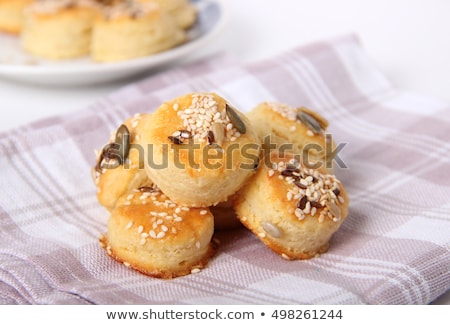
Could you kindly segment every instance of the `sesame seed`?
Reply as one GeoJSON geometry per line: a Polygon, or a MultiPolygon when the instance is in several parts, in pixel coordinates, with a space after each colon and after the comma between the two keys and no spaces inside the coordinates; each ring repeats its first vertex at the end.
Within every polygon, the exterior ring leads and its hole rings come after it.
{"type": "Polygon", "coordinates": [[[130,267],[132,265],[128,262],[123,262],[123,265],[127,267],[130,267]]]}
{"type": "Polygon", "coordinates": [[[205,215],[209,212],[206,210],[201,210],[200,213],[200,215],[205,215]]]}
{"type": "Polygon", "coordinates": [[[159,215],[157,216],[164,217],[168,215],[166,212],[161,212],[157,214],[159,215]]]}
{"type": "Polygon", "coordinates": [[[173,108],[176,112],[179,108],[179,104],[177,103],[176,103],[174,105],[173,103],[173,108]]]}
{"type": "Polygon", "coordinates": [[[153,230],[152,229],[149,233],[150,237],[156,239],[157,236],[155,231],[153,230]]]}
{"type": "Polygon", "coordinates": [[[275,171],[271,169],[271,171],[270,169],[268,173],[269,177],[272,177],[275,173],[275,171]]]}
{"type": "Polygon", "coordinates": [[[282,252],[281,257],[287,260],[290,260],[290,257],[288,256],[284,253],[283,254],[282,252]]]}
{"type": "Polygon", "coordinates": [[[197,249],[200,249],[201,248],[201,244],[198,240],[195,245],[197,249]]]}
{"type": "Polygon", "coordinates": [[[180,217],[175,217],[174,220],[176,222],[180,222],[184,220],[180,217]]]}
{"type": "MultiPolygon", "coordinates": [[[[157,222],[158,225],[160,225],[164,222],[163,221],[162,219],[158,219],[157,222]]],[[[164,216],[163,215],[163,217],[164,217],[164,216]]]]}
{"type": "Polygon", "coordinates": [[[138,228],[138,230],[137,230],[140,235],[142,232],[143,232],[144,228],[141,224],[138,228]]]}
{"type": "Polygon", "coordinates": [[[142,238],[146,238],[150,235],[148,233],[144,233],[144,231],[141,235],[142,238]]]}
{"type": "Polygon", "coordinates": [[[133,194],[129,194],[126,199],[129,200],[133,199],[134,195],[133,194]]]}
{"type": "Polygon", "coordinates": [[[126,230],[127,228],[127,230],[131,228],[133,224],[133,221],[129,221],[125,228],[126,230]]]}
{"type": "Polygon", "coordinates": [[[190,211],[190,208],[188,207],[182,207],[181,209],[184,211],[190,211]]]}
{"type": "Polygon", "coordinates": [[[142,238],[139,243],[141,245],[145,245],[146,241],[146,238],[142,238]]]}
{"type": "Polygon", "coordinates": [[[325,216],[322,212],[319,216],[318,221],[319,223],[323,223],[325,216]]]}
{"type": "Polygon", "coordinates": [[[181,211],[181,210],[178,206],[175,210],[175,213],[179,214],[181,211]]]}
{"type": "Polygon", "coordinates": [[[201,272],[201,269],[197,268],[195,268],[191,270],[191,274],[195,274],[201,272]]]}
{"type": "Polygon", "coordinates": [[[168,231],[168,227],[164,225],[162,225],[161,228],[162,231],[167,232],[168,231]]]}
{"type": "Polygon", "coordinates": [[[156,235],[157,240],[158,239],[160,239],[164,237],[166,233],[164,231],[162,231],[160,232],[156,235]]]}
{"type": "Polygon", "coordinates": [[[263,233],[259,233],[258,236],[258,237],[263,238],[267,237],[266,236],[266,234],[262,232],[263,233]]]}

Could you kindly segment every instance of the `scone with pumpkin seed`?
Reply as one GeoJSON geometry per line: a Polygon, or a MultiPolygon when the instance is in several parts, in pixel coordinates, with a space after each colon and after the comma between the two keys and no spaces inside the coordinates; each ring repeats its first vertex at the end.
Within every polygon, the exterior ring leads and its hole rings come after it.
{"type": "Polygon", "coordinates": [[[214,93],[191,93],[176,98],[163,104],[154,112],[143,136],[143,142],[150,144],[148,152],[145,156],[147,160],[145,166],[149,178],[174,202],[194,207],[209,207],[225,201],[240,189],[245,182],[252,176],[259,161],[260,149],[259,139],[250,122],[242,113],[225,99],[214,93]]]}
{"type": "Polygon", "coordinates": [[[256,235],[266,245],[276,253],[287,259],[307,259],[327,251],[331,237],[338,230],[348,213],[348,198],[342,183],[333,176],[322,171],[306,168],[290,154],[282,156],[275,152],[270,155],[271,166],[262,162],[256,174],[239,192],[234,203],[235,210],[241,222],[256,235]]]}
{"type": "Polygon", "coordinates": [[[122,123],[116,131],[112,132],[108,143],[102,149],[97,152],[97,164],[92,168],[93,178],[97,188],[97,198],[99,203],[110,211],[114,209],[119,198],[128,192],[141,186],[152,185],[152,181],[148,177],[144,168],[144,150],[145,144],[141,142],[143,134],[145,130],[144,126],[151,121],[151,114],[136,114],[122,123]]]}
{"type": "Polygon", "coordinates": [[[252,122],[264,146],[276,146],[274,149],[297,154],[308,167],[316,168],[320,167],[326,169],[329,173],[333,174],[333,158],[334,150],[336,146],[331,136],[326,134],[328,122],[325,118],[316,112],[304,107],[296,107],[281,103],[275,102],[265,102],[260,104],[246,115],[252,122]]]}

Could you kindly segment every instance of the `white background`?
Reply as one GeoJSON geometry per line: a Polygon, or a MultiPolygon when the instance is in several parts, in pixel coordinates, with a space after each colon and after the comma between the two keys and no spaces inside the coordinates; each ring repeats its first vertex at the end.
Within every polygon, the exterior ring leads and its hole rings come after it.
{"type": "MultiPolygon", "coordinates": [[[[288,49],[311,42],[350,33],[356,34],[368,54],[388,78],[399,88],[430,95],[441,99],[450,104],[450,0],[378,0],[374,1],[340,0],[223,0],[229,18],[223,32],[205,48],[191,56],[190,60],[225,49],[244,63],[266,58],[288,49]]],[[[29,85],[0,79],[0,132],[48,116],[68,113],[85,107],[105,95],[139,78],[132,78],[121,82],[92,86],[64,88],[29,85]]],[[[450,294],[438,302],[450,304],[450,294]]]]}

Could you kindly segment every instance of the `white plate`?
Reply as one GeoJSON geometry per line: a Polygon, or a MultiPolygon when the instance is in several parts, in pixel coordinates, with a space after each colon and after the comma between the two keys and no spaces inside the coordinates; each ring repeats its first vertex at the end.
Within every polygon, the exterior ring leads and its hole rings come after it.
{"type": "Polygon", "coordinates": [[[223,5],[217,0],[192,0],[198,9],[198,19],[196,23],[188,32],[189,38],[188,42],[169,50],[146,57],[115,63],[96,63],[88,58],[60,61],[49,61],[36,58],[24,52],[21,48],[19,38],[8,35],[0,35],[0,76],[17,80],[39,84],[56,85],[70,85],[91,84],[117,80],[137,74],[149,69],[161,66],[181,58],[185,58],[187,54],[191,53],[202,46],[221,31],[225,23],[225,14],[223,5]]]}

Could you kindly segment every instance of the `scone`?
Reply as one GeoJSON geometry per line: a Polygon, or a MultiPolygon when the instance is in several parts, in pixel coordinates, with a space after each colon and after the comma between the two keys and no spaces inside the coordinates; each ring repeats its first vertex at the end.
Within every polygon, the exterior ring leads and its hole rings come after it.
{"type": "Polygon", "coordinates": [[[289,154],[282,156],[275,152],[270,157],[273,167],[262,163],[255,176],[239,191],[235,205],[235,210],[241,222],[256,235],[266,245],[276,253],[287,259],[307,259],[327,251],[330,239],[348,215],[348,198],[345,190],[341,183],[333,176],[323,171],[309,169],[302,165],[289,154]]]}
{"type": "Polygon", "coordinates": [[[148,175],[169,198],[177,203],[195,207],[209,207],[225,201],[240,188],[249,177],[254,173],[254,169],[258,162],[260,151],[260,145],[258,137],[252,126],[247,118],[223,98],[213,93],[194,93],[178,97],[161,105],[153,114],[151,123],[147,123],[146,132],[143,137],[145,143],[151,144],[146,159],[145,167],[148,175]]]}
{"type": "Polygon", "coordinates": [[[167,279],[198,272],[205,266],[214,253],[214,245],[211,240],[214,232],[213,217],[209,210],[201,208],[196,209],[178,205],[166,197],[159,189],[146,186],[129,192],[117,202],[117,207],[113,210],[109,221],[106,235],[101,238],[102,245],[110,256],[123,264],[149,276],[167,279]]]}
{"type": "Polygon", "coordinates": [[[142,57],[169,49],[180,44],[186,40],[186,33],[176,23],[170,15],[161,10],[155,5],[151,3],[147,4],[141,4],[137,2],[130,2],[120,2],[104,9],[104,14],[100,15],[96,20],[93,29],[91,55],[93,59],[98,62],[113,62],[142,57]]]}
{"type": "Polygon", "coordinates": [[[30,53],[43,58],[59,60],[81,57],[89,54],[91,45],[91,36],[94,17],[98,14],[99,6],[97,2],[88,0],[39,0],[26,8],[24,16],[24,23],[21,37],[23,48],[30,53]]]}
{"type": "Polygon", "coordinates": [[[159,4],[160,8],[168,12],[172,16],[174,17],[177,23],[181,28],[186,29],[190,28],[195,22],[197,17],[197,11],[194,5],[188,0],[139,0],[140,2],[145,3],[149,3],[153,2],[159,4]]]}
{"type": "Polygon", "coordinates": [[[14,34],[19,34],[22,28],[23,20],[23,14],[25,7],[35,0],[0,0],[0,31],[2,31],[14,34]]]}
{"type": "Polygon", "coordinates": [[[302,159],[304,164],[311,168],[326,168],[329,173],[333,174],[333,158],[332,154],[335,147],[335,143],[330,136],[325,134],[328,124],[327,120],[315,112],[303,107],[294,107],[286,104],[271,102],[263,102],[246,115],[252,122],[263,144],[264,151],[269,150],[269,145],[274,149],[297,154],[302,159]]]}
{"type": "Polygon", "coordinates": [[[97,153],[97,161],[96,165],[93,169],[93,175],[95,183],[97,187],[97,198],[100,204],[111,211],[116,205],[118,199],[126,193],[143,185],[152,183],[145,172],[144,165],[144,152],[143,148],[144,144],[140,142],[142,135],[146,130],[142,126],[151,121],[151,114],[137,114],[133,117],[128,119],[112,134],[109,142],[101,151],[97,153]]]}

